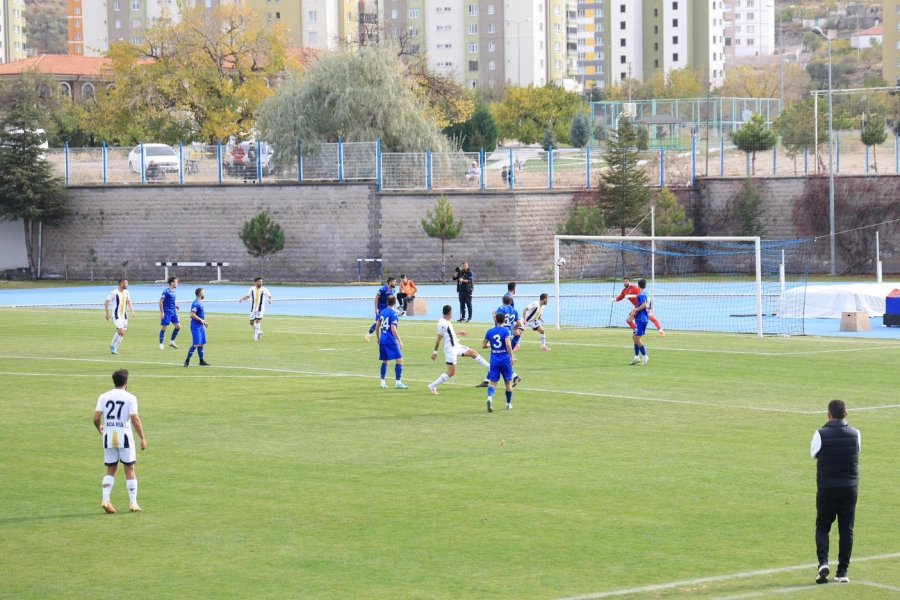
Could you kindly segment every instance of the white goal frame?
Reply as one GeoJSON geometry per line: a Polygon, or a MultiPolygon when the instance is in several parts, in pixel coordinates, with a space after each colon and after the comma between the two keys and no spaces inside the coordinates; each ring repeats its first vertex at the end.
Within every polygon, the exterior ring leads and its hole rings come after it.
{"type": "Polygon", "coordinates": [[[754,244],[756,296],[756,307],[757,335],[762,338],[764,334],[763,313],[762,280],[761,237],[757,236],[596,236],[554,235],[554,279],[556,299],[555,306],[555,324],[557,330],[561,329],[561,304],[560,281],[560,241],[594,241],[627,243],[632,242],[651,242],[651,291],[655,282],[655,245],[656,241],[677,242],[742,242],[754,244]]]}

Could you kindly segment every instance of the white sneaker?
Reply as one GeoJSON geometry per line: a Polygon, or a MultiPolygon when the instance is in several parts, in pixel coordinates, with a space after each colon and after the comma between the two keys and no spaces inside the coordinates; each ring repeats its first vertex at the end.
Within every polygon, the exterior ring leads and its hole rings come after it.
{"type": "Polygon", "coordinates": [[[170,341],[169,344],[170,347],[177,349],[179,348],[174,341],[170,341]]]}
{"type": "Polygon", "coordinates": [[[379,387],[383,389],[387,389],[387,384],[385,381],[381,381],[379,387]]]}
{"type": "Polygon", "coordinates": [[[850,582],[849,577],[845,574],[843,575],[838,575],[834,578],[834,582],[837,583],[848,583],[850,582]]]}
{"type": "Polygon", "coordinates": [[[641,357],[639,355],[635,355],[632,360],[630,364],[633,365],[637,364],[641,361],[641,357]]]}
{"type": "Polygon", "coordinates": [[[439,394],[436,387],[434,387],[430,384],[427,386],[432,395],[439,395],[439,394]]]}
{"type": "Polygon", "coordinates": [[[166,349],[165,348],[164,344],[162,343],[159,344],[159,349],[162,350],[166,349]]]}
{"type": "Polygon", "coordinates": [[[643,355],[641,359],[641,364],[646,366],[649,360],[649,356],[647,355],[643,355]]]}

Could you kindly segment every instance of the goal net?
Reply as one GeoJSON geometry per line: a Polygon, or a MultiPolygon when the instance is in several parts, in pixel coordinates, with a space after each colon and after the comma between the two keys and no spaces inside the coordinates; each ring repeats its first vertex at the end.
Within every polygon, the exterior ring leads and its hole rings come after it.
{"type": "Polygon", "coordinates": [[[803,335],[803,313],[804,293],[785,294],[789,289],[806,287],[812,240],[766,241],[756,237],[685,237],[555,236],[556,327],[627,327],[626,318],[634,306],[628,298],[614,301],[623,290],[623,278],[629,277],[634,285],[640,278],[647,281],[646,293],[652,304],[652,312],[664,329],[774,335],[803,335]]]}

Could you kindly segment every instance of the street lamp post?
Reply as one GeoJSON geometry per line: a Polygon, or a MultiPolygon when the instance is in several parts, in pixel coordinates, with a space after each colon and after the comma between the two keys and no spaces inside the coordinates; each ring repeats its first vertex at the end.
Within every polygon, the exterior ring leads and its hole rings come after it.
{"type": "Polygon", "coordinates": [[[524,23],[530,22],[530,17],[522,20],[505,19],[506,24],[513,24],[516,26],[517,46],[517,80],[516,85],[521,88],[521,41],[520,26],[524,23]]]}
{"type": "Polygon", "coordinates": [[[832,39],[819,27],[813,27],[812,32],[826,39],[828,46],[828,121],[829,133],[828,137],[829,141],[829,217],[830,239],[830,253],[831,275],[836,275],[835,229],[834,175],[833,160],[834,143],[833,142],[833,99],[832,76],[832,39]]]}

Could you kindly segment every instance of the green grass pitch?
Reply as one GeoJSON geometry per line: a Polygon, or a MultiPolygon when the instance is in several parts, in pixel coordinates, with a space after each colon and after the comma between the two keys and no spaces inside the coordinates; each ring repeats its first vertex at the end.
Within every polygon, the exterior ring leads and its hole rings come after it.
{"type": "MultiPolygon", "coordinates": [[[[456,377],[434,398],[425,388],[444,368],[430,360],[435,322],[402,322],[408,390],[378,389],[377,344],[363,342],[367,321],[267,316],[264,340],[256,344],[243,316],[211,314],[207,357],[213,368],[182,367],[190,335],[186,328],[177,349],[158,350],[156,312],[139,311],[117,357],[107,351],[113,328],[99,311],[0,310],[0,598],[671,598],[891,598],[900,596],[900,406],[900,340],[773,338],[671,332],[666,338],[648,332],[649,365],[630,367],[631,339],[625,330],[548,330],[550,353],[540,353],[536,334],[527,331],[516,368],[524,380],[515,390],[513,411],[505,412],[500,390],[493,415],[485,411],[485,391],[474,387],[484,373],[472,359],[462,359],[456,377]],[[808,455],[811,433],[825,422],[825,406],[832,397],[847,400],[851,422],[863,432],[861,488],[850,586],[814,585],[815,462],[808,455]],[[128,367],[150,444],[137,466],[143,514],[130,514],[121,469],[112,498],[120,513],[106,516],[100,509],[102,450],[91,420],[97,396],[112,387],[110,374],[128,367]]],[[[478,347],[486,327],[468,324],[470,344],[478,347]]],[[[837,528],[833,528],[832,565],[836,564],[837,528]]]]}

